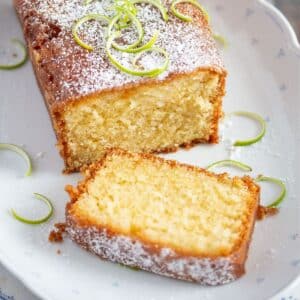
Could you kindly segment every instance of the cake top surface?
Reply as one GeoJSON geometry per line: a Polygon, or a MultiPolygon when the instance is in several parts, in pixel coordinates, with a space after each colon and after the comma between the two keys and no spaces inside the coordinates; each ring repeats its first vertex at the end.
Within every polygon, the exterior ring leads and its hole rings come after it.
{"type": "MultiPolygon", "coordinates": [[[[17,9],[22,19],[27,37],[32,47],[40,51],[40,64],[45,72],[45,80],[48,80],[45,88],[53,91],[53,99],[49,99],[50,102],[56,102],[78,98],[96,92],[148,81],[161,81],[173,74],[188,73],[199,68],[206,68],[218,71],[223,71],[223,65],[210,29],[203,15],[199,9],[189,4],[179,4],[181,11],[193,17],[193,22],[185,22],[177,18],[169,11],[169,18],[167,22],[163,20],[159,10],[150,4],[135,4],[138,9],[137,16],[145,29],[144,44],[152,37],[155,31],[159,30],[159,36],[156,45],[166,50],[169,55],[170,61],[167,70],[155,78],[148,78],[130,75],[119,70],[112,65],[108,59],[105,49],[105,25],[95,21],[90,22],[87,26],[82,26],[83,31],[79,32],[83,40],[95,46],[93,51],[89,51],[77,45],[72,35],[72,25],[80,18],[88,14],[94,13],[111,16],[112,12],[109,8],[114,4],[112,0],[95,1],[88,5],[83,5],[83,0],[17,0],[17,9]]],[[[140,63],[147,69],[161,64],[163,57],[153,54],[142,56],[140,63]]],[[[125,66],[129,66],[134,55],[118,51],[113,51],[113,55],[125,66]]],[[[136,33],[133,29],[125,31],[124,40],[130,43],[136,39],[136,33]]],[[[164,5],[169,8],[171,0],[163,0],[164,5]]]]}

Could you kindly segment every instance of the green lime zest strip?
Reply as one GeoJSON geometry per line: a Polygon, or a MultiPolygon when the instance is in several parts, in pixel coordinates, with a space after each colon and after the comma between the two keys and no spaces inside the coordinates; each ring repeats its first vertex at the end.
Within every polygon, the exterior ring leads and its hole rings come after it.
{"type": "Polygon", "coordinates": [[[0,149],[9,150],[14,152],[18,154],[26,161],[27,165],[27,170],[25,174],[25,176],[30,176],[32,171],[32,163],[29,155],[20,147],[16,145],[12,144],[4,143],[0,143],[0,149]]]}
{"type": "Polygon", "coordinates": [[[259,115],[255,113],[244,111],[238,111],[231,113],[228,115],[242,116],[247,117],[256,121],[260,124],[261,129],[258,135],[253,138],[245,140],[239,140],[235,141],[234,146],[248,146],[257,142],[261,140],[264,136],[266,132],[266,123],[264,119],[259,115]]]}
{"type": "Polygon", "coordinates": [[[49,220],[53,214],[54,210],[53,206],[51,202],[48,198],[43,195],[38,193],[34,193],[34,195],[37,199],[41,200],[46,203],[49,209],[49,211],[46,216],[40,219],[33,220],[25,218],[21,216],[13,209],[11,209],[11,212],[14,218],[19,221],[24,223],[34,225],[41,224],[49,220]]]}
{"type": "Polygon", "coordinates": [[[210,17],[207,11],[195,0],[174,0],[171,5],[171,10],[174,15],[182,20],[187,22],[191,22],[192,21],[192,17],[186,15],[181,13],[177,10],[176,5],[180,3],[189,3],[195,6],[201,10],[205,17],[208,23],[209,21],[210,23],[210,17]]]}
{"type": "Polygon", "coordinates": [[[254,180],[257,182],[269,182],[278,185],[281,189],[281,191],[279,195],[275,201],[267,206],[267,207],[271,208],[272,207],[277,207],[281,204],[284,199],[286,195],[286,187],[284,183],[284,182],[276,178],[263,176],[264,175],[260,175],[254,180]]]}
{"type": "Polygon", "coordinates": [[[153,48],[146,49],[138,53],[135,57],[132,62],[133,66],[138,67],[137,63],[139,59],[140,59],[142,55],[148,52],[156,52],[161,54],[165,57],[165,61],[161,68],[154,69],[151,71],[147,71],[153,73],[148,76],[153,77],[158,75],[165,71],[168,67],[169,63],[169,56],[167,52],[163,49],[158,47],[151,47],[153,48]]]}
{"type": "Polygon", "coordinates": [[[227,48],[228,47],[228,43],[226,39],[221,35],[217,34],[213,34],[213,38],[222,45],[223,45],[224,48],[227,48]]]}
{"type": "Polygon", "coordinates": [[[83,3],[83,5],[88,5],[94,1],[95,0],[84,0],[83,3]]]}
{"type": "Polygon", "coordinates": [[[149,41],[145,44],[140,47],[131,49],[125,49],[121,50],[122,52],[133,53],[138,53],[151,48],[154,45],[158,38],[159,33],[160,32],[156,31],[149,41]]]}
{"type": "Polygon", "coordinates": [[[168,17],[167,10],[161,2],[157,0],[133,0],[132,2],[133,4],[146,3],[151,4],[157,8],[158,8],[161,14],[164,21],[168,21],[168,17]]]}
{"type": "Polygon", "coordinates": [[[133,0],[114,0],[114,5],[112,6],[114,10],[118,13],[123,14],[123,20],[125,25],[129,20],[128,16],[127,15],[128,12],[136,16],[137,10],[132,1],[133,0]]]}
{"type": "Polygon", "coordinates": [[[134,65],[141,56],[143,53],[151,51],[155,51],[164,55],[166,59],[164,63],[160,68],[156,68],[148,70],[141,70],[128,68],[124,66],[115,58],[111,52],[112,44],[114,39],[120,35],[117,33],[113,33],[115,34],[110,35],[107,41],[106,46],[106,51],[109,59],[112,64],[117,68],[122,71],[131,75],[138,76],[142,76],[153,77],[158,75],[163,72],[167,69],[169,63],[169,59],[168,55],[166,51],[160,48],[153,48],[144,50],[139,53],[134,60],[134,65]]]}
{"type": "Polygon", "coordinates": [[[12,64],[2,65],[0,63],[0,70],[11,70],[16,69],[24,65],[26,62],[28,58],[28,56],[27,51],[25,46],[22,42],[17,39],[13,39],[12,38],[11,43],[16,45],[20,48],[22,52],[22,56],[20,60],[17,62],[12,64]]]}
{"type": "MultiPolygon", "coordinates": [[[[125,46],[122,46],[112,40],[112,46],[116,49],[120,51],[125,51],[129,49],[135,48],[142,40],[144,36],[144,31],[142,25],[138,19],[138,18],[128,11],[126,14],[132,22],[136,27],[138,32],[138,36],[137,40],[133,43],[125,46]]],[[[112,36],[114,34],[113,29],[116,24],[117,26],[117,22],[121,19],[123,15],[122,14],[118,14],[111,20],[108,26],[108,37],[112,36]]],[[[113,37],[116,38],[117,36],[113,37]]]]}
{"type": "Polygon", "coordinates": [[[74,39],[77,43],[77,44],[86,49],[90,51],[92,51],[94,48],[90,45],[81,40],[79,36],[78,35],[78,30],[81,25],[88,21],[93,20],[99,21],[104,21],[108,23],[110,22],[110,19],[107,17],[103,15],[97,14],[90,14],[81,18],[74,23],[72,27],[72,32],[74,39]]]}
{"type": "Polygon", "coordinates": [[[250,166],[238,161],[232,160],[222,160],[213,163],[206,167],[207,170],[210,170],[215,167],[230,166],[236,167],[244,171],[251,172],[252,170],[252,168],[250,166]]]}

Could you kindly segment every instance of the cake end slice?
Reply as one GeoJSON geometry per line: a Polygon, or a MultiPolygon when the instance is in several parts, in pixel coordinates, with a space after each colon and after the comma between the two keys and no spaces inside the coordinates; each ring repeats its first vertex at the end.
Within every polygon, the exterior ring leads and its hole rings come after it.
{"type": "Polygon", "coordinates": [[[199,168],[160,158],[147,154],[136,154],[113,148],[98,162],[92,165],[85,171],[86,177],[77,187],[66,186],[71,199],[66,208],[67,232],[73,241],[104,259],[174,278],[197,282],[204,285],[218,285],[231,282],[244,274],[247,255],[259,203],[259,188],[250,177],[237,177],[231,178],[226,174],[216,175],[199,168]]]}

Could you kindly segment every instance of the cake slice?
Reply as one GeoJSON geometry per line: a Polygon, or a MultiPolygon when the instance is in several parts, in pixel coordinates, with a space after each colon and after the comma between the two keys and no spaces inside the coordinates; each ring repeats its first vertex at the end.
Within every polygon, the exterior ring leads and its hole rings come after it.
{"type": "Polygon", "coordinates": [[[248,177],[240,177],[229,178],[227,174],[216,175],[199,168],[164,159],[148,154],[136,154],[115,149],[109,151],[100,161],[90,166],[86,171],[86,178],[76,187],[66,186],[71,199],[66,208],[66,230],[73,241],[104,259],[174,278],[197,282],[204,285],[218,285],[228,283],[240,277],[245,271],[245,263],[259,203],[259,187],[248,177]]]}
{"type": "MultiPolygon", "coordinates": [[[[225,82],[226,74],[208,23],[202,11],[189,3],[178,4],[179,11],[192,17],[193,22],[185,22],[175,16],[169,11],[169,21],[164,21],[158,9],[148,3],[136,4],[137,16],[145,29],[145,41],[149,40],[156,30],[160,31],[155,45],[166,50],[170,58],[168,69],[157,77],[149,78],[130,75],[121,71],[111,64],[104,49],[103,30],[97,22],[90,22],[84,41],[96,45],[96,51],[88,51],[77,44],[72,35],[72,26],[77,20],[90,13],[107,14],[107,8],[112,6],[113,2],[109,0],[95,1],[85,6],[83,0],[13,0],[21,22],[36,76],[50,114],[57,138],[59,151],[64,160],[66,172],[77,171],[81,168],[101,158],[107,148],[116,147],[122,148],[135,152],[146,152],[153,153],[173,151],[180,146],[188,147],[198,143],[216,143],[218,139],[218,123],[222,113],[222,98],[225,92],[225,82]]],[[[119,55],[119,61],[126,64],[127,55],[119,55]]],[[[171,0],[162,0],[166,8],[170,7],[171,0]]],[[[161,58],[152,57],[154,66],[161,58]]]]}

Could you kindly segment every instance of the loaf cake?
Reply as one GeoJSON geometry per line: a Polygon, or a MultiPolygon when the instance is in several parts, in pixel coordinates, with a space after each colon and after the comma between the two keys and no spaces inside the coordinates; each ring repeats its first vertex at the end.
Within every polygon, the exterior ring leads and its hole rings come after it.
{"type": "Polygon", "coordinates": [[[259,188],[250,177],[240,177],[229,178],[227,174],[216,175],[199,168],[164,159],[148,154],[136,154],[116,149],[108,151],[102,159],[85,170],[85,179],[76,187],[66,186],[71,199],[66,208],[66,230],[71,239],[87,250],[92,252],[104,259],[174,278],[197,282],[204,285],[218,285],[231,282],[244,274],[248,249],[259,203],[259,188]]]}
{"type": "MultiPolygon", "coordinates": [[[[78,171],[82,167],[94,162],[104,154],[106,148],[117,147],[136,152],[156,153],[174,151],[180,146],[187,147],[197,143],[216,143],[218,139],[218,123],[222,113],[222,98],[224,94],[226,73],[205,14],[198,8],[188,3],[180,3],[177,10],[193,17],[193,22],[185,22],[168,12],[168,21],[163,20],[159,10],[149,3],[136,3],[138,17],[144,28],[146,41],[158,30],[158,38],[156,45],[168,52],[169,64],[165,72],[155,77],[147,77],[130,75],[119,70],[108,60],[103,44],[103,28],[96,22],[90,22],[84,40],[95,46],[96,51],[89,51],[76,43],[72,34],[72,27],[77,20],[90,13],[104,14],[109,13],[108,7],[112,6],[111,0],[95,1],[87,5],[83,5],[84,0],[13,0],[21,22],[36,76],[50,114],[57,138],[59,151],[64,160],[66,172],[78,171]]],[[[155,65],[162,57],[153,57],[150,59],[144,58],[145,64],[155,65]]],[[[128,54],[119,55],[119,61],[126,63],[128,54]]],[[[169,10],[171,0],[162,0],[163,5],[169,10]]]]}

